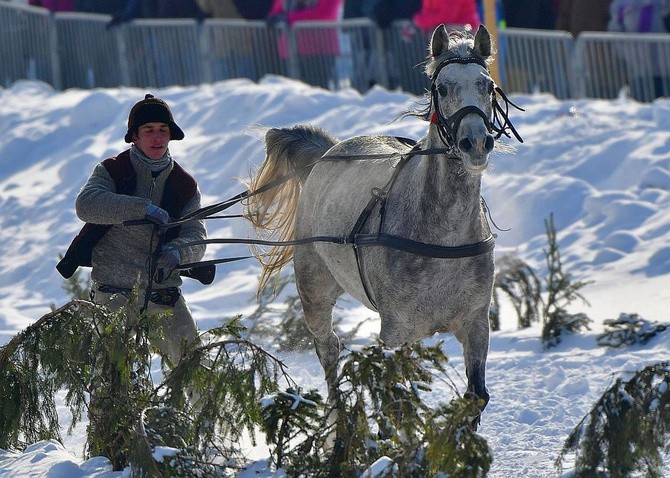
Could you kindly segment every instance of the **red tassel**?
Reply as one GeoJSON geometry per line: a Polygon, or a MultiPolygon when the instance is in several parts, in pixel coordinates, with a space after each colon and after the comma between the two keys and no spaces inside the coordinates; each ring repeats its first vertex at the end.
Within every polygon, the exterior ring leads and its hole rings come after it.
{"type": "Polygon", "coordinates": [[[433,112],[430,122],[433,123],[437,123],[437,113],[435,112],[433,112]]]}

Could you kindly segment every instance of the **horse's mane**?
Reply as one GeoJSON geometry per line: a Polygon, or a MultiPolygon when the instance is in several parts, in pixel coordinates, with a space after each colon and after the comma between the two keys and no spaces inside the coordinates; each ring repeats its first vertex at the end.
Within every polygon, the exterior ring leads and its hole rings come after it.
{"type": "MultiPolygon", "coordinates": [[[[443,61],[452,58],[476,56],[483,59],[488,66],[493,62],[494,50],[489,58],[484,58],[474,52],[474,37],[471,32],[457,30],[449,32],[450,44],[449,50],[437,57],[433,57],[431,53],[431,44],[428,45],[428,54],[426,59],[423,63],[424,67],[424,71],[429,78],[432,78],[438,67],[443,61]]],[[[405,112],[402,116],[413,116],[418,117],[426,121],[430,121],[431,99],[431,90],[426,90],[421,100],[418,104],[418,109],[405,112]]]]}

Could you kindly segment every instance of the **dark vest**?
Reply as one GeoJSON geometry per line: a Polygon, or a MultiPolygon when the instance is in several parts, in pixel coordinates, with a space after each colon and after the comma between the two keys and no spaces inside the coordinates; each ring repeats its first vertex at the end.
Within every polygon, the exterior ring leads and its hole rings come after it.
{"type": "MultiPolygon", "coordinates": [[[[66,279],[71,277],[79,266],[92,267],[92,252],[94,247],[102,238],[112,226],[86,223],[70,245],[65,254],[56,267],[59,273],[66,279]]],[[[167,178],[160,206],[168,212],[171,217],[180,218],[183,207],[191,200],[197,189],[197,184],[194,178],[175,162],[172,170],[167,178]]],[[[134,193],[136,185],[136,176],[130,160],[129,149],[114,158],[108,158],[102,162],[115,184],[115,191],[119,194],[130,195],[134,193]]],[[[209,284],[213,281],[215,273],[215,265],[208,265],[180,271],[180,275],[197,279],[204,284],[209,284]]],[[[165,241],[168,242],[179,235],[180,226],[166,230],[165,241]]]]}

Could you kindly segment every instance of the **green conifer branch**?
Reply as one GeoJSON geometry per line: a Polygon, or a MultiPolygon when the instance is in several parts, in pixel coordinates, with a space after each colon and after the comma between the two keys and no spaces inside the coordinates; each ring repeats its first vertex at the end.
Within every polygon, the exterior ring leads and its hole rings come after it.
{"type": "Polygon", "coordinates": [[[631,476],[643,476],[657,478],[663,477],[663,454],[669,451],[668,444],[670,440],[670,362],[661,362],[638,371],[628,380],[618,379],[599,399],[585,418],[573,429],[555,463],[560,473],[569,455],[575,454],[574,477],[608,476],[612,478],[625,478],[631,476]]]}
{"type": "Polygon", "coordinates": [[[544,251],[546,257],[548,272],[546,283],[547,298],[543,310],[543,321],[542,338],[545,348],[553,347],[560,343],[562,332],[576,332],[583,329],[589,329],[590,318],[584,313],[571,314],[567,310],[570,304],[578,299],[588,305],[588,301],[579,292],[582,288],[591,283],[591,281],[573,281],[570,273],[564,271],[562,263],[552,214],[549,219],[545,221],[545,225],[548,242],[548,249],[544,251]]]}
{"type": "MultiPolygon", "coordinates": [[[[540,320],[542,301],[541,293],[542,289],[539,279],[531,267],[522,260],[509,256],[504,256],[497,263],[498,271],[495,278],[492,309],[494,314],[499,313],[500,307],[499,293],[503,293],[508,297],[516,313],[519,328],[526,328],[540,320]]],[[[500,330],[500,319],[495,314],[492,322],[492,330],[500,330]]]]}
{"type": "Polygon", "coordinates": [[[301,392],[293,390],[273,395],[264,408],[265,428],[269,443],[276,444],[274,455],[277,466],[283,466],[291,476],[329,477],[334,476],[361,476],[376,460],[385,459],[399,476],[437,476],[442,472],[459,471],[451,476],[483,477],[490,467],[492,456],[484,439],[473,432],[471,422],[479,412],[478,403],[459,397],[454,387],[455,400],[434,410],[425,403],[423,395],[431,392],[431,386],[435,379],[452,384],[446,375],[447,358],[440,345],[425,347],[418,343],[391,349],[380,343],[349,354],[341,359],[341,369],[337,381],[340,395],[335,406],[337,421],[332,421],[332,405],[323,405],[318,394],[307,395],[302,399],[294,398],[301,392]]]}

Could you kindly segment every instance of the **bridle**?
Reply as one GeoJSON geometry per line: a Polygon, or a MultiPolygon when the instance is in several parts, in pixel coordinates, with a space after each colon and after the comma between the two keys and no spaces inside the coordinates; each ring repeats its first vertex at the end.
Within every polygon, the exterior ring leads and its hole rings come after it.
{"type": "Polygon", "coordinates": [[[458,152],[457,133],[463,118],[474,113],[482,118],[489,133],[495,133],[494,140],[499,139],[503,134],[510,138],[509,130],[520,143],[524,142],[508,118],[509,104],[521,111],[525,111],[509,100],[500,87],[494,86],[492,101],[493,120],[489,119],[488,115],[477,106],[471,105],[462,107],[446,119],[438,104],[437,78],[442,69],[451,64],[477,64],[484,68],[488,75],[490,70],[484,59],[478,56],[469,56],[467,57],[453,57],[443,60],[437,67],[431,77],[431,86],[430,92],[433,111],[431,118],[431,123],[435,124],[439,135],[442,141],[453,154],[458,152]],[[504,110],[497,99],[498,94],[506,104],[504,110]]]}

